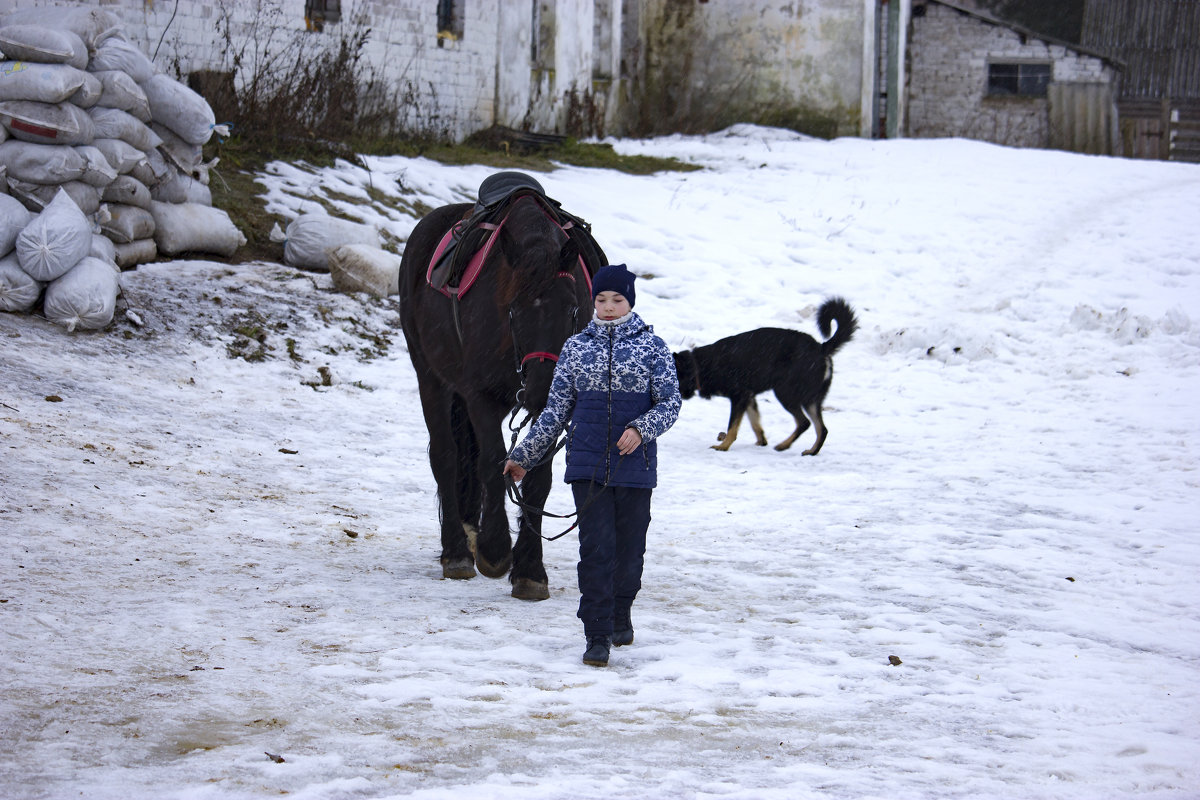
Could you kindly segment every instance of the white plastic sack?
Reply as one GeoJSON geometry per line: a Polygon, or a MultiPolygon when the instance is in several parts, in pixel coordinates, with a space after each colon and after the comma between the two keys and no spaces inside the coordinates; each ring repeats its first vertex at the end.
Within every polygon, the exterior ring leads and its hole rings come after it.
{"type": "Polygon", "coordinates": [[[101,191],[100,199],[106,202],[134,206],[149,210],[152,197],[151,191],[146,186],[131,175],[120,175],[101,191]]]}
{"type": "Polygon", "coordinates": [[[21,61],[0,61],[0,101],[13,100],[27,100],[48,103],[58,103],[72,97],[83,85],[88,73],[66,64],[43,64],[21,61]]]}
{"type": "Polygon", "coordinates": [[[73,331],[78,328],[87,329],[99,329],[108,325],[112,320],[115,310],[115,302],[120,290],[119,273],[116,265],[88,255],[66,274],[50,283],[46,288],[43,303],[43,312],[48,319],[73,331]]]}
{"type": "Polygon", "coordinates": [[[0,27],[22,24],[36,25],[71,31],[79,36],[89,50],[93,50],[101,42],[110,37],[123,35],[120,20],[110,12],[98,8],[54,6],[52,13],[47,13],[45,8],[28,8],[12,12],[0,22],[0,27]]]}
{"type": "Polygon", "coordinates": [[[89,255],[108,262],[116,262],[116,245],[109,239],[105,236],[98,234],[93,234],[91,247],[89,251],[89,255]]]}
{"type": "Polygon", "coordinates": [[[247,240],[225,211],[193,203],[173,204],[154,201],[150,207],[156,224],[155,239],[159,253],[170,256],[186,252],[206,252],[231,257],[247,240]]]}
{"type": "Polygon", "coordinates": [[[211,138],[215,124],[215,116],[207,101],[200,95],[183,84],[163,74],[159,74],[146,81],[139,81],[148,99],[153,120],[169,129],[190,144],[203,145],[211,138]]]}
{"type": "Polygon", "coordinates": [[[366,244],[378,248],[382,244],[379,235],[374,227],[333,217],[321,212],[301,214],[287,226],[283,261],[289,265],[324,272],[329,272],[329,255],[339,247],[349,244],[366,244]]]}
{"type": "Polygon", "coordinates": [[[109,219],[101,222],[101,231],[116,243],[128,243],[138,240],[152,238],[155,233],[156,224],[154,218],[149,210],[127,205],[112,204],[108,206],[109,219]]]}
{"type": "Polygon", "coordinates": [[[103,93],[103,87],[100,81],[90,73],[83,72],[84,80],[79,89],[66,100],[83,109],[89,109],[98,103],[103,93]]]}
{"type": "Polygon", "coordinates": [[[121,38],[114,37],[105,40],[97,45],[88,66],[89,71],[98,72],[116,70],[125,72],[139,84],[143,84],[154,76],[157,70],[152,61],[134,44],[121,38]]]}
{"type": "Polygon", "coordinates": [[[168,203],[196,203],[208,206],[212,206],[212,196],[209,187],[188,175],[183,174],[177,170],[173,170],[173,176],[150,191],[152,199],[168,203]]]}
{"type": "Polygon", "coordinates": [[[41,281],[53,281],[71,270],[90,251],[92,232],[88,219],[64,191],[60,190],[52,202],[19,233],[16,240],[16,250],[22,269],[32,277],[41,281]]]}
{"type": "Polygon", "coordinates": [[[161,141],[160,149],[170,162],[176,165],[186,174],[193,174],[200,166],[203,156],[203,145],[188,143],[176,133],[160,123],[156,121],[150,124],[151,130],[160,137],[161,141]]]}
{"type": "Polygon", "coordinates": [[[22,100],[0,101],[0,121],[16,139],[43,144],[82,145],[91,143],[95,137],[94,124],[86,111],[70,103],[44,103],[22,100]]]}
{"type": "Polygon", "coordinates": [[[142,151],[147,152],[163,144],[162,138],[151,130],[149,126],[126,111],[101,105],[97,105],[87,111],[92,119],[96,138],[119,138],[142,151]]]}
{"type": "Polygon", "coordinates": [[[83,70],[88,64],[88,48],[80,37],[71,31],[51,28],[38,24],[13,24],[0,28],[0,51],[11,61],[29,61],[39,63],[64,63],[83,70]]]}
{"type": "Polygon", "coordinates": [[[81,178],[87,168],[88,162],[74,147],[38,144],[16,140],[0,142],[0,166],[5,169],[9,177],[34,183],[54,185],[81,178]]]}
{"type": "Polygon", "coordinates": [[[0,194],[0,255],[7,255],[12,251],[18,234],[32,221],[33,215],[19,200],[6,194],[0,194]]]}
{"type": "Polygon", "coordinates": [[[144,153],[121,139],[109,138],[96,138],[92,143],[105,157],[108,163],[119,176],[129,173],[138,163],[146,160],[144,153]]]}
{"type": "Polygon", "coordinates": [[[102,85],[102,94],[97,105],[125,111],[147,125],[152,118],[148,101],[145,93],[129,74],[119,70],[107,70],[92,73],[99,79],[102,85]]]}
{"type": "Polygon", "coordinates": [[[168,180],[174,173],[174,167],[169,164],[158,149],[153,149],[145,152],[146,160],[138,165],[128,173],[149,187],[153,188],[168,180]]]}
{"type": "Polygon", "coordinates": [[[22,271],[16,254],[11,254],[0,259],[0,311],[17,312],[26,311],[35,305],[42,292],[43,284],[22,271]]]}
{"type": "Polygon", "coordinates": [[[131,269],[140,264],[152,262],[157,258],[157,249],[156,242],[152,239],[145,239],[127,243],[114,244],[114,261],[122,270],[131,269]]]}
{"type": "Polygon", "coordinates": [[[113,169],[104,153],[93,145],[87,145],[74,148],[84,161],[84,169],[80,180],[96,187],[104,187],[113,181],[117,176],[116,170],[113,169]]]}
{"type": "Polygon", "coordinates": [[[344,293],[367,292],[380,298],[399,294],[399,274],[401,257],[371,245],[351,244],[337,248],[330,256],[329,260],[331,277],[336,288],[344,293]]]}
{"type": "Polygon", "coordinates": [[[10,194],[21,202],[27,210],[37,213],[43,211],[54,199],[60,190],[65,191],[71,199],[86,217],[98,212],[101,202],[100,194],[95,187],[81,181],[70,181],[56,185],[44,185],[11,179],[7,182],[10,194]]]}

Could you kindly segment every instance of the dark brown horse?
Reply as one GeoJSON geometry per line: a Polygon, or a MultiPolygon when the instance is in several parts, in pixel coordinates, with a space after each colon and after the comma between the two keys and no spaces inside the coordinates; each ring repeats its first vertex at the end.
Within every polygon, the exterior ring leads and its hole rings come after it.
{"type": "MultiPolygon", "coordinates": [[[[483,268],[442,292],[430,286],[430,262],[449,230],[459,222],[461,230],[480,207],[467,203],[441,207],[420,220],[407,242],[400,270],[401,323],[417,378],[423,412],[429,435],[429,460],[438,489],[441,517],[441,560],[444,578],[473,578],[476,566],[483,575],[496,578],[509,574],[514,598],[545,599],[550,595],[543,560],[540,514],[522,510],[514,548],[505,506],[505,487],[502,470],[508,446],[503,429],[504,418],[517,406],[535,417],[545,406],[558,353],[567,338],[582,329],[591,316],[590,280],[575,237],[565,233],[560,223],[579,219],[561,216],[556,204],[537,191],[520,191],[498,204],[491,222],[504,218],[483,268]]],[[[541,510],[552,484],[550,459],[529,472],[522,485],[525,504],[541,510]]],[[[603,262],[603,252],[585,245],[591,273],[603,262]]],[[[466,235],[459,246],[465,249],[473,237],[466,235]]]]}

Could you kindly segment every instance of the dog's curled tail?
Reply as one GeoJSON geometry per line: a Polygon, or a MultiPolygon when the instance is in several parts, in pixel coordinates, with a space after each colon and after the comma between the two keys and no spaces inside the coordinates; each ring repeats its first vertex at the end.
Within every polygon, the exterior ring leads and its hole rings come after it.
{"type": "Polygon", "coordinates": [[[851,339],[857,328],[858,323],[853,310],[847,302],[841,297],[827,299],[818,310],[817,321],[820,332],[825,339],[821,346],[822,355],[827,357],[833,355],[837,350],[851,339]],[[831,337],[831,325],[834,321],[838,324],[835,331],[831,337]]]}

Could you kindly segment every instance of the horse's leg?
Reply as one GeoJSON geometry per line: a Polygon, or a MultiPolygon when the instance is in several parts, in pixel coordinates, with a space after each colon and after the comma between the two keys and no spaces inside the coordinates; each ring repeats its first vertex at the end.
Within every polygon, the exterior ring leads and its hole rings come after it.
{"type": "MultiPolygon", "coordinates": [[[[548,580],[543,561],[543,548],[541,535],[543,516],[522,510],[519,516],[518,536],[513,552],[513,569],[510,577],[513,597],[529,600],[549,599],[548,580]]],[[[551,464],[547,463],[529,471],[521,484],[523,502],[542,509],[551,489],[553,477],[551,464]]]]}
{"type": "Polygon", "coordinates": [[[440,508],[443,578],[468,579],[475,576],[474,560],[471,554],[459,507],[458,456],[453,423],[454,395],[431,377],[419,379],[419,391],[424,415],[430,439],[429,452],[430,465],[437,485],[440,508]]]}
{"type": "Polygon", "coordinates": [[[502,470],[507,452],[501,431],[504,409],[486,398],[476,397],[469,400],[467,404],[479,452],[476,466],[481,490],[481,511],[474,552],[476,566],[483,575],[494,578],[505,577],[512,565],[512,539],[505,504],[505,481],[502,470]]]}

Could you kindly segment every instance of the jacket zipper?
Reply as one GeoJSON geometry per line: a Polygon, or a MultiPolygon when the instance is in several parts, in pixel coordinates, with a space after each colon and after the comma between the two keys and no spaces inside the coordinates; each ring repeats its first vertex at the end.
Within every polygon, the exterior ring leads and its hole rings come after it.
{"type": "Polygon", "coordinates": [[[608,359],[607,415],[607,432],[606,439],[609,443],[606,448],[606,463],[605,486],[611,481],[611,456],[612,446],[611,441],[613,405],[613,389],[612,385],[613,375],[612,369],[613,365],[613,354],[615,334],[615,326],[609,326],[608,359]]]}

